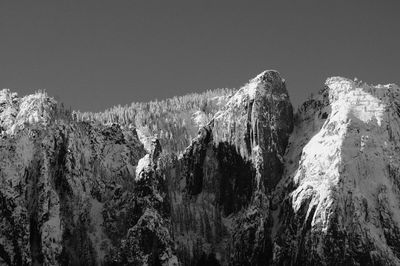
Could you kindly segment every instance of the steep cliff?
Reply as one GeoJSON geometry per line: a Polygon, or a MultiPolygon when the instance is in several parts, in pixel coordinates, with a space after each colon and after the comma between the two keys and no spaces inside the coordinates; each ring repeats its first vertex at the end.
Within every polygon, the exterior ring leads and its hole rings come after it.
{"type": "Polygon", "coordinates": [[[250,265],[267,263],[272,253],[270,234],[270,195],[283,174],[283,157],[293,125],[292,109],[284,82],[276,71],[265,71],[245,85],[229,100],[224,109],[216,114],[210,124],[201,129],[198,136],[175,163],[170,175],[167,176],[171,200],[173,232],[178,254],[184,265],[208,264],[212,261],[224,264],[250,265]]]}
{"type": "MultiPolygon", "coordinates": [[[[106,126],[75,122],[44,93],[38,93],[20,99],[6,89],[0,92],[2,138],[0,142],[0,229],[0,264],[19,265],[73,265],[128,264],[133,261],[167,261],[174,258],[169,246],[168,230],[164,229],[162,240],[166,241],[164,254],[159,247],[156,255],[148,256],[151,252],[130,249],[133,244],[129,242],[134,234],[141,234],[144,239],[151,239],[146,230],[160,231],[164,225],[163,217],[169,214],[156,212],[169,208],[158,206],[149,207],[153,202],[163,201],[163,194],[157,196],[157,200],[147,197],[149,193],[154,194],[155,187],[144,189],[145,184],[135,181],[135,169],[140,158],[145,155],[144,147],[139,141],[135,130],[121,129],[118,125],[106,126]],[[154,223],[152,230],[146,223],[154,223]]],[[[141,174],[152,175],[149,171],[141,174]]]]}
{"type": "Polygon", "coordinates": [[[173,232],[178,248],[177,253],[185,265],[206,265],[210,264],[239,265],[400,265],[399,249],[400,203],[398,154],[399,150],[399,88],[394,84],[373,86],[339,77],[329,78],[319,95],[305,102],[293,119],[288,98],[278,74],[272,71],[262,73],[237,92],[209,125],[201,130],[198,136],[177,162],[170,181],[173,232]],[[292,130],[292,123],[296,124],[287,148],[288,137],[292,130]]]}
{"type": "Polygon", "coordinates": [[[371,86],[343,78],[335,77],[327,80],[325,87],[318,96],[306,102],[299,111],[295,131],[291,138],[286,157],[286,169],[281,188],[277,190],[283,193],[283,197],[277,197],[277,202],[281,202],[277,220],[274,225],[276,232],[274,248],[274,264],[331,265],[400,265],[400,238],[399,231],[400,221],[399,164],[398,166],[400,129],[399,88],[395,85],[371,86]]]}
{"type": "Polygon", "coordinates": [[[144,146],[134,124],[108,124],[81,122],[44,93],[38,93],[21,98],[7,90],[0,90],[0,265],[282,265],[400,265],[400,111],[400,88],[394,84],[373,86],[339,77],[329,78],[320,93],[306,101],[294,115],[284,81],[277,71],[263,71],[228,98],[213,106],[213,110],[205,115],[199,110],[186,114],[202,127],[184,152],[177,154],[163,151],[159,140],[147,138],[144,146]]]}

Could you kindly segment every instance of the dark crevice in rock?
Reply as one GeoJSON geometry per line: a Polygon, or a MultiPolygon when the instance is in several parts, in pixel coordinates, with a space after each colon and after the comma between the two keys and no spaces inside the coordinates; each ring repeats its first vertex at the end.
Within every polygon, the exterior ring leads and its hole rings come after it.
{"type": "Polygon", "coordinates": [[[6,232],[0,232],[5,234],[12,244],[12,248],[15,256],[13,256],[5,251],[4,246],[0,246],[0,255],[7,263],[9,260],[9,265],[22,265],[22,257],[20,249],[21,249],[21,245],[19,244],[19,240],[21,233],[23,229],[14,219],[12,214],[12,210],[15,209],[16,205],[14,203],[11,199],[7,199],[1,192],[0,195],[0,216],[4,219],[6,223],[9,227],[10,231],[6,232]]]}
{"type": "MultiPolygon", "coordinates": [[[[8,264],[6,265],[10,265],[12,264],[11,259],[6,251],[5,252],[4,246],[0,244],[0,258],[6,263],[8,264]]],[[[1,264],[1,260],[0,262],[1,264]]]]}
{"type": "Polygon", "coordinates": [[[60,131],[60,134],[61,140],[55,140],[58,145],[56,148],[57,154],[57,158],[55,167],[52,169],[55,169],[55,177],[54,182],[56,191],[57,191],[61,198],[67,197],[68,195],[72,195],[72,191],[65,176],[66,168],[66,160],[68,140],[63,132],[60,131]]]}
{"type": "Polygon", "coordinates": [[[211,130],[209,127],[205,127],[200,130],[199,135],[186,150],[183,156],[183,175],[185,176],[187,185],[186,184],[187,193],[193,196],[201,193],[203,186],[203,167],[208,145],[212,138],[211,134],[211,130]]]}
{"type": "Polygon", "coordinates": [[[31,214],[30,221],[30,244],[32,260],[33,265],[41,265],[43,262],[43,256],[41,248],[41,236],[38,225],[37,217],[37,213],[33,213],[35,214],[31,214]]]}
{"type": "Polygon", "coordinates": [[[201,257],[197,263],[196,262],[196,266],[220,266],[220,264],[218,260],[216,259],[215,254],[211,253],[209,254],[203,253],[201,257]]]}
{"type": "Polygon", "coordinates": [[[88,229],[84,224],[84,221],[80,220],[73,228],[69,228],[64,231],[63,238],[63,249],[58,259],[61,265],[83,265],[81,264],[90,265],[96,265],[95,254],[89,238],[87,235],[88,229]]]}
{"type": "Polygon", "coordinates": [[[239,211],[249,203],[253,192],[255,174],[255,170],[250,161],[247,161],[238,154],[236,147],[226,142],[220,143],[216,149],[219,168],[219,173],[221,177],[218,202],[222,206],[225,217],[232,213],[239,211]]]}
{"type": "Polygon", "coordinates": [[[245,133],[244,138],[248,154],[251,154],[253,144],[255,141],[255,137],[254,139],[255,132],[253,132],[252,121],[251,122],[252,116],[252,112],[253,108],[254,100],[250,100],[247,106],[246,105],[247,111],[247,129],[245,133]]]}
{"type": "Polygon", "coordinates": [[[263,178],[265,187],[269,192],[272,191],[281,179],[284,171],[284,166],[277,154],[276,152],[266,152],[265,157],[264,155],[263,166],[261,175],[263,178]]]}
{"type": "Polygon", "coordinates": [[[38,210],[40,187],[39,181],[40,177],[40,161],[34,161],[31,166],[30,169],[26,169],[25,174],[25,178],[27,185],[27,195],[29,199],[28,203],[29,219],[29,226],[30,248],[32,263],[34,265],[40,265],[43,263],[43,259],[41,237],[40,227],[38,214],[39,210],[38,210]]]}
{"type": "MultiPolygon", "coordinates": [[[[73,190],[68,181],[68,171],[66,167],[68,159],[68,144],[69,140],[66,135],[68,130],[59,132],[61,138],[56,141],[56,153],[57,155],[54,167],[54,187],[60,199],[60,208],[61,218],[65,227],[63,232],[62,251],[57,259],[61,265],[77,265],[83,262],[88,265],[95,265],[96,261],[94,251],[90,240],[88,234],[87,222],[89,218],[81,214],[75,222],[74,219],[74,206],[77,202],[74,196],[73,190]]],[[[75,163],[71,159],[68,163],[75,163]]],[[[72,168],[76,166],[71,165],[72,168]]]]}

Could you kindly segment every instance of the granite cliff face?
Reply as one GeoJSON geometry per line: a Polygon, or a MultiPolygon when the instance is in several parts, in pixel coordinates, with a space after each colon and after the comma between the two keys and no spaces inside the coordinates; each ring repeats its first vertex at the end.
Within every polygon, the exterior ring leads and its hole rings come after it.
{"type": "Polygon", "coordinates": [[[2,132],[0,160],[0,264],[17,265],[70,265],[131,264],[139,261],[153,263],[175,260],[170,249],[171,240],[162,218],[168,215],[168,205],[163,198],[165,192],[158,192],[159,186],[150,168],[139,175],[149,177],[139,182],[135,182],[135,169],[140,158],[145,155],[145,151],[134,129],[121,129],[118,125],[106,126],[94,126],[87,123],[77,123],[59,114],[60,110],[52,99],[41,93],[19,99],[8,91],[4,89],[1,93],[2,123],[2,132]],[[147,247],[135,242],[137,233],[148,241],[154,239],[155,244],[161,243],[164,247],[157,247],[155,253],[150,242],[147,247]],[[143,250],[133,249],[140,245],[143,250]]]}
{"type": "Polygon", "coordinates": [[[212,261],[218,261],[224,265],[231,264],[251,265],[267,263],[271,255],[270,222],[270,194],[283,174],[283,157],[289,137],[293,127],[292,107],[283,81],[276,71],[266,71],[249,82],[232,97],[223,110],[217,113],[209,125],[201,129],[198,136],[175,163],[168,178],[171,201],[173,232],[176,241],[178,255],[185,265],[195,265],[199,263],[206,265],[212,261]]]}
{"type": "Polygon", "coordinates": [[[43,92],[21,98],[7,90],[0,90],[0,265],[284,265],[400,265],[400,259],[400,153],[400,89],[395,84],[373,86],[339,77],[329,78],[319,94],[305,102],[294,115],[284,81],[276,71],[265,71],[250,81],[235,93],[207,124],[202,123],[198,135],[181,155],[164,152],[157,138],[146,144],[147,153],[133,126],[79,122],[43,92]]]}
{"type": "Polygon", "coordinates": [[[296,125],[286,156],[286,170],[280,190],[284,197],[277,197],[277,202],[281,202],[277,213],[278,221],[274,226],[276,231],[274,246],[274,264],[334,265],[400,265],[399,243],[400,215],[399,167],[398,163],[399,153],[399,99],[400,88],[395,85],[371,86],[339,77],[327,79],[325,87],[318,96],[306,102],[299,111],[296,125]]]}

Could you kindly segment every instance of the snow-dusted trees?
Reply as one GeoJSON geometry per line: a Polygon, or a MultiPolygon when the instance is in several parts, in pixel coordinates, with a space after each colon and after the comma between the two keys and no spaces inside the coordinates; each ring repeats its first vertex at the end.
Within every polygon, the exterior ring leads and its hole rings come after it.
{"type": "Polygon", "coordinates": [[[197,111],[201,111],[207,118],[211,118],[216,111],[225,103],[229,96],[233,94],[234,89],[218,89],[214,90],[209,90],[203,93],[195,93],[163,100],[156,100],[145,103],[134,103],[124,106],[119,105],[99,113],[83,112],[74,112],[78,121],[99,122],[105,124],[119,123],[122,126],[134,126],[140,130],[146,128],[145,132],[150,132],[147,134],[156,135],[159,137],[164,150],[175,151],[183,150],[189,144],[191,139],[197,134],[198,126],[192,119],[193,114],[197,111]]]}

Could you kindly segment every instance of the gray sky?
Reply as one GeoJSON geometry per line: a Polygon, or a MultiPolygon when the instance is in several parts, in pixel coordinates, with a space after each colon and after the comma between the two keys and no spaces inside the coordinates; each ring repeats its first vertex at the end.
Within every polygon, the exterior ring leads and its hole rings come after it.
{"type": "Polygon", "coordinates": [[[396,0],[344,0],[326,1],[316,0],[246,1],[242,0],[218,1],[171,0],[167,1],[138,0],[116,1],[89,0],[81,1],[0,1],[0,88],[10,88],[23,95],[44,87],[50,95],[56,96],[67,105],[76,109],[98,111],[119,104],[163,98],[214,88],[239,87],[249,79],[265,69],[277,69],[287,81],[289,93],[295,106],[322,87],[326,77],[339,75],[351,78],[356,77],[370,83],[400,83],[400,1],[396,0]]]}

